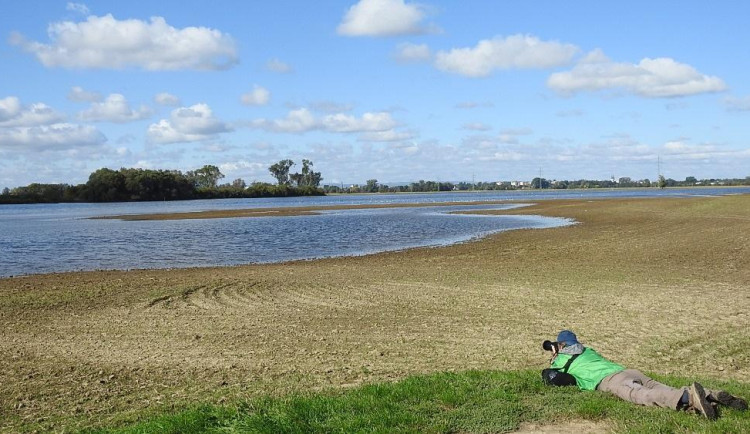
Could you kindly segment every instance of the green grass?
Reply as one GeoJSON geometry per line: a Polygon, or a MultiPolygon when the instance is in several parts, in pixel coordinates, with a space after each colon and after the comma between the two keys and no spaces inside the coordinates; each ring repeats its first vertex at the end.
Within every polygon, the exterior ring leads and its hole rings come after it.
{"type": "MultiPolygon", "coordinates": [[[[259,398],[230,406],[199,406],[141,421],[134,426],[102,428],[94,432],[149,433],[255,432],[259,433],[358,432],[390,433],[397,432],[503,432],[516,430],[524,422],[551,424],[585,420],[600,422],[618,432],[747,432],[750,428],[750,412],[722,409],[720,420],[710,421],[696,415],[659,408],[637,406],[600,392],[583,392],[574,387],[554,388],[544,386],[537,371],[470,371],[459,373],[441,373],[425,376],[410,377],[399,382],[368,385],[346,390],[335,390],[277,398],[259,398]]],[[[750,385],[736,382],[727,383],[707,381],[703,384],[710,388],[722,388],[746,398],[750,395],[750,385]]],[[[658,376],[659,380],[675,386],[688,384],[690,379],[658,376]]]]}

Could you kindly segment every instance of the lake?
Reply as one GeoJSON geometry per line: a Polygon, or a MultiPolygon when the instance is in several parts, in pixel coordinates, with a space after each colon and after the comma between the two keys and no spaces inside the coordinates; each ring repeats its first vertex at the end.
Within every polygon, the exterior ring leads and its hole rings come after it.
{"type": "Polygon", "coordinates": [[[566,190],[428,193],[424,194],[388,194],[285,198],[208,200],[128,203],[0,205],[0,276],[86,270],[112,269],[172,268],[276,262],[338,256],[358,255],[418,247],[439,246],[468,241],[502,231],[525,228],[545,228],[571,224],[570,220],[535,216],[489,216],[449,214],[454,211],[482,209],[505,209],[522,204],[505,205],[482,204],[487,201],[514,200],[529,203],[542,200],[572,198],[707,196],[750,193],[750,187],[728,188],[703,188],[690,189],[566,190]],[[458,202],[476,202],[476,205],[326,211],[312,216],[236,218],[197,220],[143,221],[93,220],[89,217],[129,214],[182,212],[226,209],[375,204],[458,202]]]}

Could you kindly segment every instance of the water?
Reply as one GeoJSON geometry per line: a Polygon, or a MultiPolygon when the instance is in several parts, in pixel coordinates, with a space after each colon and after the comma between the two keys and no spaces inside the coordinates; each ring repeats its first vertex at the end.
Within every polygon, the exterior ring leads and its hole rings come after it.
{"type": "Polygon", "coordinates": [[[571,224],[569,220],[532,216],[484,216],[448,214],[453,211],[477,209],[501,209],[516,205],[499,205],[481,204],[487,201],[514,199],[528,202],[556,198],[580,198],[712,195],[750,193],[750,188],[724,189],[595,190],[524,192],[494,192],[317,197],[102,204],[45,204],[0,206],[0,276],[83,270],[112,269],[166,268],[273,262],[347,255],[356,255],[426,246],[438,246],[461,242],[501,231],[523,228],[542,228],[571,224]],[[111,215],[193,211],[225,209],[371,204],[452,202],[478,202],[467,206],[402,208],[329,211],[313,216],[239,218],[196,220],[148,221],[92,220],[88,217],[111,215]]]}

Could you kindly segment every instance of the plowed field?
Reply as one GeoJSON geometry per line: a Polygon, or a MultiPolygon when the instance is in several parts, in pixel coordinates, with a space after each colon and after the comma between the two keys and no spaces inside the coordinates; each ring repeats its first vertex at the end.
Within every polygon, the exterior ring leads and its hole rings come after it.
{"type": "Polygon", "coordinates": [[[507,370],[542,366],[548,361],[539,344],[564,328],[574,329],[582,341],[622,364],[647,371],[745,381],[750,375],[750,196],[690,198],[573,201],[545,201],[531,207],[497,213],[571,217],[580,223],[571,227],[505,232],[473,243],[357,257],[223,268],[67,273],[0,279],[0,429],[6,431],[73,428],[129,420],[146,413],[198,402],[223,402],[255,396],[395,379],[411,374],[450,370],[485,369],[507,370]]]}

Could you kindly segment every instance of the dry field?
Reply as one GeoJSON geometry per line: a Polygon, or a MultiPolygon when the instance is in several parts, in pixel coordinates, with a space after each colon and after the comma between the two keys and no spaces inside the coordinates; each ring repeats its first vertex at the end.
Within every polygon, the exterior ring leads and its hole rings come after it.
{"type": "Polygon", "coordinates": [[[275,394],[396,379],[411,374],[450,370],[540,368],[548,361],[539,344],[562,328],[573,328],[582,340],[618,362],[647,371],[745,381],[750,375],[750,196],[543,202],[531,207],[497,213],[572,217],[580,224],[562,228],[506,232],[472,243],[358,257],[228,268],[70,273],[0,279],[0,431],[73,428],[128,420],[142,414],[198,402],[226,402],[262,394],[275,394]]]}

